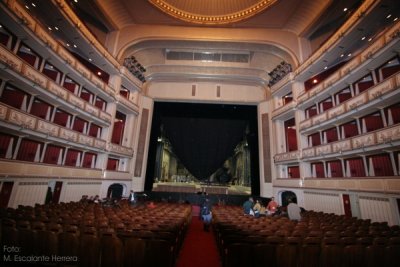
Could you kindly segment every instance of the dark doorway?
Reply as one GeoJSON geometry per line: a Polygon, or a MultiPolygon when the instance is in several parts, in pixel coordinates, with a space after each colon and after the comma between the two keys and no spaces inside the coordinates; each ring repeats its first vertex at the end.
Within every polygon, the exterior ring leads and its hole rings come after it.
{"type": "Polygon", "coordinates": [[[12,191],[14,183],[15,182],[3,182],[2,188],[0,192],[0,207],[3,208],[7,208],[8,206],[8,205],[12,191]]]}
{"type": "Polygon", "coordinates": [[[153,183],[155,178],[160,176],[158,167],[156,169],[157,149],[157,142],[164,133],[171,142],[173,148],[179,160],[190,173],[198,180],[204,180],[209,178],[209,175],[217,171],[232,154],[237,144],[245,141],[248,146],[250,157],[249,177],[251,177],[251,195],[259,195],[260,190],[259,179],[258,127],[257,118],[257,106],[214,104],[203,104],[185,103],[155,102],[154,107],[145,184],[145,191],[151,191],[153,187],[153,183]]]}
{"type": "Polygon", "coordinates": [[[63,182],[59,181],[57,181],[55,185],[53,194],[52,201],[54,203],[59,203],[59,201],[61,193],[63,182]]]}
{"type": "Polygon", "coordinates": [[[120,184],[113,184],[109,186],[107,193],[107,197],[110,198],[117,199],[121,199],[123,192],[123,186],[120,184]]]}
{"type": "Polygon", "coordinates": [[[297,198],[295,193],[291,191],[285,191],[281,193],[282,206],[284,207],[288,205],[289,199],[290,199],[295,203],[297,203],[297,198]]]}
{"type": "Polygon", "coordinates": [[[343,197],[343,203],[345,216],[350,218],[351,217],[352,217],[351,205],[350,200],[350,196],[347,194],[343,194],[342,199],[343,197]]]}

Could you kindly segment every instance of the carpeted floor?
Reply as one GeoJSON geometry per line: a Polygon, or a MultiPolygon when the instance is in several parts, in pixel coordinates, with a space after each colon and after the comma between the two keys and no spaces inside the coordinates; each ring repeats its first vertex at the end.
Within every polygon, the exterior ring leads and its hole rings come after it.
{"type": "Polygon", "coordinates": [[[193,216],[191,223],[188,230],[187,235],[185,239],[176,263],[176,267],[222,267],[219,256],[217,247],[213,233],[211,227],[209,232],[203,231],[203,223],[198,216],[193,216]]]}

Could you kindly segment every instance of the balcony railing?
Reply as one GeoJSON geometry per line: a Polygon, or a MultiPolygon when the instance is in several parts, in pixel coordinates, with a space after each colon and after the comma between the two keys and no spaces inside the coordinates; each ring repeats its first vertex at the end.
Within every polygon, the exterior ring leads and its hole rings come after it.
{"type": "MultiPolygon", "coordinates": [[[[47,121],[41,119],[16,109],[0,104],[0,118],[6,122],[14,125],[21,126],[20,130],[27,129],[56,138],[61,138],[60,142],[64,142],[66,141],[76,143],[76,146],[82,145],[86,147],[92,147],[94,151],[103,150],[107,149],[106,145],[106,141],[83,134],[47,121]]],[[[113,147],[114,150],[118,151],[118,153],[131,156],[133,153],[131,149],[125,148],[122,149],[113,147]]]]}
{"type": "Polygon", "coordinates": [[[383,82],[372,87],[358,95],[344,102],[338,106],[332,108],[318,115],[308,119],[301,121],[299,124],[300,131],[305,131],[305,130],[322,123],[326,124],[330,124],[332,120],[336,120],[338,116],[343,114],[347,112],[353,112],[356,110],[362,110],[365,108],[363,106],[368,103],[375,100],[375,99],[384,97],[388,94],[396,90],[400,93],[399,86],[400,88],[400,72],[393,77],[388,78],[383,82]]]}

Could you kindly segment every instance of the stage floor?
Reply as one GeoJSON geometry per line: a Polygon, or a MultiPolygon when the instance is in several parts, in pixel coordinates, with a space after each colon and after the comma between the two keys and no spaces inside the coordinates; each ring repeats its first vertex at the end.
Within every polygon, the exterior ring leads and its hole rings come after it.
{"type": "Polygon", "coordinates": [[[158,182],[153,184],[153,191],[160,192],[175,192],[194,193],[205,192],[209,194],[217,194],[238,195],[251,195],[251,188],[243,186],[235,185],[219,185],[213,184],[209,185],[205,184],[190,182],[158,182]]]}

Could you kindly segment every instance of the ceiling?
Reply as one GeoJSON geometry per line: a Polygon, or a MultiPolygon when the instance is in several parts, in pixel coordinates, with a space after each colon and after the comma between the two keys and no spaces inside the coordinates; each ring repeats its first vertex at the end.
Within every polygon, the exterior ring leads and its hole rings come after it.
{"type": "MultiPolygon", "coordinates": [[[[361,0],[280,0],[274,1],[260,0],[109,0],[67,0],[76,13],[95,34],[101,42],[105,43],[109,36],[117,32],[121,33],[128,29],[133,31],[143,29],[157,32],[161,29],[173,29],[178,32],[182,29],[196,31],[203,30],[204,34],[202,40],[180,39],[169,37],[166,32],[162,38],[151,38],[150,32],[147,39],[145,33],[140,40],[132,38],[132,45],[125,47],[123,53],[119,52],[119,60],[122,64],[123,58],[134,55],[147,70],[145,74],[147,81],[181,81],[199,79],[203,81],[214,80],[237,83],[267,84],[269,79],[268,73],[274,69],[280,62],[285,61],[291,64],[296,68],[299,61],[293,61],[293,56],[279,45],[240,40],[239,36],[232,35],[222,41],[214,38],[209,38],[208,32],[217,31],[226,36],[227,32],[233,32],[237,30],[255,30],[259,29],[274,30],[281,32],[288,32],[309,41],[313,50],[317,49],[331,34],[335,32],[360,4],[361,0]],[[245,12],[261,3],[267,3],[265,7],[249,14],[243,19],[233,19],[229,22],[219,23],[205,23],[183,19],[178,16],[171,15],[152,4],[151,2],[159,2],[176,9],[183,14],[194,14],[199,17],[227,17],[245,12]],[[205,60],[167,60],[168,51],[197,54],[202,53],[217,53],[222,58],[225,54],[248,55],[249,61],[244,63],[222,61],[218,62],[212,62],[205,60]]],[[[46,15],[56,13],[47,5],[43,5],[36,11],[45,23],[54,25],[60,18],[46,15]]],[[[332,54],[330,60],[324,62],[321,71],[327,66],[332,66],[344,59],[332,54]]],[[[364,23],[366,31],[370,28],[375,31],[382,26],[375,19],[364,23]]],[[[344,43],[346,52],[361,48],[362,44],[351,41],[344,43]]],[[[67,32],[60,32],[56,33],[61,40],[66,40],[74,38],[67,32]]],[[[89,58],[87,50],[79,47],[76,52],[84,58],[89,58]]],[[[386,0],[381,2],[392,4],[398,1],[386,0]]],[[[28,4],[31,0],[20,0],[28,4]]]]}

